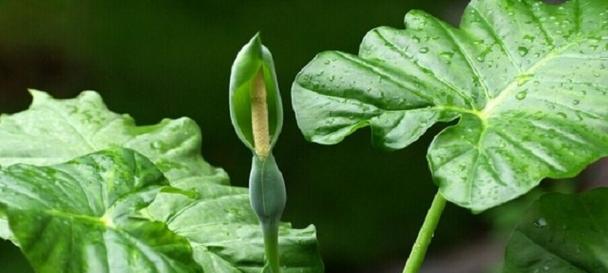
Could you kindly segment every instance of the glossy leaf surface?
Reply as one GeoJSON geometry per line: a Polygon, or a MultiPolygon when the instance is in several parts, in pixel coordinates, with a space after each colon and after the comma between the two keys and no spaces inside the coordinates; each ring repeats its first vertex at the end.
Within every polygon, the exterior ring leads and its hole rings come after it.
{"type": "MultiPolygon", "coordinates": [[[[102,99],[95,91],[83,91],[78,97],[71,99],[55,99],[42,91],[30,90],[34,100],[28,110],[14,114],[0,114],[0,166],[8,166],[18,163],[41,165],[48,165],[62,163],[77,157],[112,147],[121,147],[133,149],[151,159],[170,181],[173,186],[189,190],[201,182],[218,183],[228,183],[228,177],[224,171],[205,162],[200,154],[201,144],[201,136],[200,129],[194,121],[188,118],[173,120],[166,119],[155,125],[145,126],[137,126],[131,116],[114,113],[107,109],[102,99]]],[[[0,213],[0,238],[10,239],[10,231],[4,218],[0,213]]]]}
{"type": "Polygon", "coordinates": [[[410,11],[405,18],[406,30],[379,26],[364,37],[358,56],[334,51],[321,53],[302,70],[293,84],[292,99],[299,126],[307,139],[324,144],[335,144],[361,127],[370,126],[376,144],[392,149],[400,149],[415,141],[430,127],[438,122],[459,119],[458,124],[449,127],[436,136],[428,151],[428,160],[435,181],[445,198],[461,206],[479,211],[501,204],[527,192],[546,177],[561,178],[574,176],[588,164],[608,154],[608,35],[608,0],[571,0],[561,5],[547,4],[539,0],[473,0],[466,9],[460,27],[456,28],[421,11],[410,11]]]}
{"type": "Polygon", "coordinates": [[[601,189],[577,195],[551,194],[544,196],[532,207],[528,219],[518,227],[510,241],[506,252],[505,273],[531,273],[540,272],[563,273],[608,273],[608,189],[601,189]]]}
{"type": "Polygon", "coordinates": [[[188,117],[174,120],[166,119],[155,125],[137,126],[129,115],[116,114],[107,109],[100,96],[92,91],[85,91],[73,99],[55,99],[43,92],[32,90],[33,102],[28,110],[14,114],[0,116],[0,166],[7,166],[17,163],[24,163],[38,165],[50,165],[64,162],[80,156],[116,146],[133,149],[151,159],[172,183],[176,187],[189,187],[191,180],[200,179],[213,183],[228,183],[228,178],[224,171],[213,167],[204,161],[200,153],[201,147],[201,134],[198,125],[188,117]]]}
{"type": "Polygon", "coordinates": [[[192,251],[187,240],[171,232],[164,223],[147,220],[139,215],[138,211],[151,203],[161,188],[169,185],[162,173],[147,159],[131,150],[113,149],[85,156],[60,165],[44,167],[18,164],[0,170],[0,203],[7,216],[14,236],[34,269],[40,273],[83,273],[124,272],[185,273],[202,272],[192,258],[192,251]]]}
{"type": "MultiPolygon", "coordinates": [[[[147,213],[153,218],[168,223],[169,228],[190,241],[194,251],[194,256],[197,262],[202,265],[205,272],[224,273],[260,273],[264,267],[264,243],[263,236],[258,219],[249,204],[247,189],[208,184],[204,188],[199,190],[199,197],[189,196],[178,193],[161,193],[152,205],[147,209],[147,213]]],[[[279,231],[280,259],[283,273],[323,273],[323,265],[315,238],[315,229],[312,225],[304,229],[294,229],[288,224],[282,224],[279,231]]]]}

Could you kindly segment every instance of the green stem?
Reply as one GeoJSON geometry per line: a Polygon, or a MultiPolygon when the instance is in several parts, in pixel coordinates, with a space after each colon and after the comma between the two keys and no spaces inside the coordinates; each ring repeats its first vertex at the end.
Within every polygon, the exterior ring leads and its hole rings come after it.
{"type": "Polygon", "coordinates": [[[278,228],[279,230],[278,223],[273,222],[269,223],[262,223],[262,226],[264,235],[265,249],[267,264],[270,269],[271,269],[271,273],[281,273],[280,263],[279,259],[278,228]]]}
{"type": "Polygon", "coordinates": [[[425,218],[423,225],[420,230],[404,269],[403,273],[418,273],[424,261],[428,247],[430,244],[446,204],[446,201],[442,195],[438,191],[433,200],[431,206],[425,218]]]}

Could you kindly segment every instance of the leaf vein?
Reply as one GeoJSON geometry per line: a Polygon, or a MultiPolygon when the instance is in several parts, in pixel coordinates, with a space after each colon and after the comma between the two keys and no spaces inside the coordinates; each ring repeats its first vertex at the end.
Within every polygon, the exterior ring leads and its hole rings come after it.
{"type": "Polygon", "coordinates": [[[541,155],[536,154],[535,152],[526,147],[521,143],[510,138],[512,137],[507,136],[507,133],[497,129],[494,132],[515,147],[527,154],[537,159],[542,162],[549,167],[555,170],[564,171],[565,171],[565,168],[558,163],[548,159],[541,155]]]}
{"type": "Polygon", "coordinates": [[[398,79],[395,79],[391,74],[384,71],[379,67],[375,67],[372,65],[368,64],[366,60],[361,60],[363,59],[353,57],[347,54],[340,52],[334,52],[338,55],[348,61],[376,74],[381,76],[386,79],[400,87],[406,90],[408,90],[415,94],[415,95],[428,101],[432,101],[432,98],[415,90],[408,88],[401,83],[398,79]]]}
{"type": "MultiPolygon", "coordinates": [[[[450,89],[455,92],[468,103],[471,108],[474,108],[474,104],[471,97],[467,96],[464,91],[458,88],[450,83],[446,80],[440,77],[430,69],[422,65],[418,62],[411,62],[422,70],[431,72],[429,74],[438,81],[450,89]]],[[[408,58],[405,52],[401,49],[392,41],[387,38],[378,30],[373,30],[378,36],[381,39],[391,48],[401,55],[403,57],[408,58]]],[[[432,97],[427,99],[430,101],[433,101],[432,97]]]]}
{"type": "Polygon", "coordinates": [[[497,33],[495,29],[491,26],[488,20],[475,6],[471,5],[471,9],[475,11],[481,19],[481,21],[485,27],[490,33],[493,37],[504,53],[506,54],[514,68],[515,68],[521,73],[522,71],[520,65],[516,63],[516,62],[512,54],[507,48],[502,39],[499,38],[497,33]]]}
{"type": "Polygon", "coordinates": [[[447,35],[465,60],[465,61],[473,74],[476,78],[477,82],[481,85],[487,100],[491,99],[489,90],[487,84],[481,75],[476,66],[473,65],[473,62],[469,55],[466,53],[462,45],[455,36],[451,29],[449,29],[445,26],[443,22],[437,21],[439,19],[433,18],[440,27],[447,35]]]}

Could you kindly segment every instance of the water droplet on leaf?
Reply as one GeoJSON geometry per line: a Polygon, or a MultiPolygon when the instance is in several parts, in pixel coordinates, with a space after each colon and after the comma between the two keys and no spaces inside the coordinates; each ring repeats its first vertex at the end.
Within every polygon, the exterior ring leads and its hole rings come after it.
{"type": "Polygon", "coordinates": [[[527,55],[529,51],[528,52],[528,48],[524,47],[518,47],[518,51],[519,55],[523,57],[527,55]]]}
{"type": "Polygon", "coordinates": [[[534,223],[534,225],[538,228],[543,228],[547,226],[547,222],[546,219],[541,217],[542,218],[537,219],[534,223]]]}

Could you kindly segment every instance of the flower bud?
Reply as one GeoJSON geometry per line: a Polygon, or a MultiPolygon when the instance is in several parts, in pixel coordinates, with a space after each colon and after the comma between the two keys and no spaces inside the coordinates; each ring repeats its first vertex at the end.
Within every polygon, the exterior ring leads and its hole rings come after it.
{"type": "Polygon", "coordinates": [[[282,104],[276,77],[273,59],[269,50],[263,46],[259,34],[256,34],[239,52],[232,66],[229,95],[231,119],[238,137],[253,152],[264,157],[268,155],[276,142],[282,128],[283,116],[282,104]]]}

